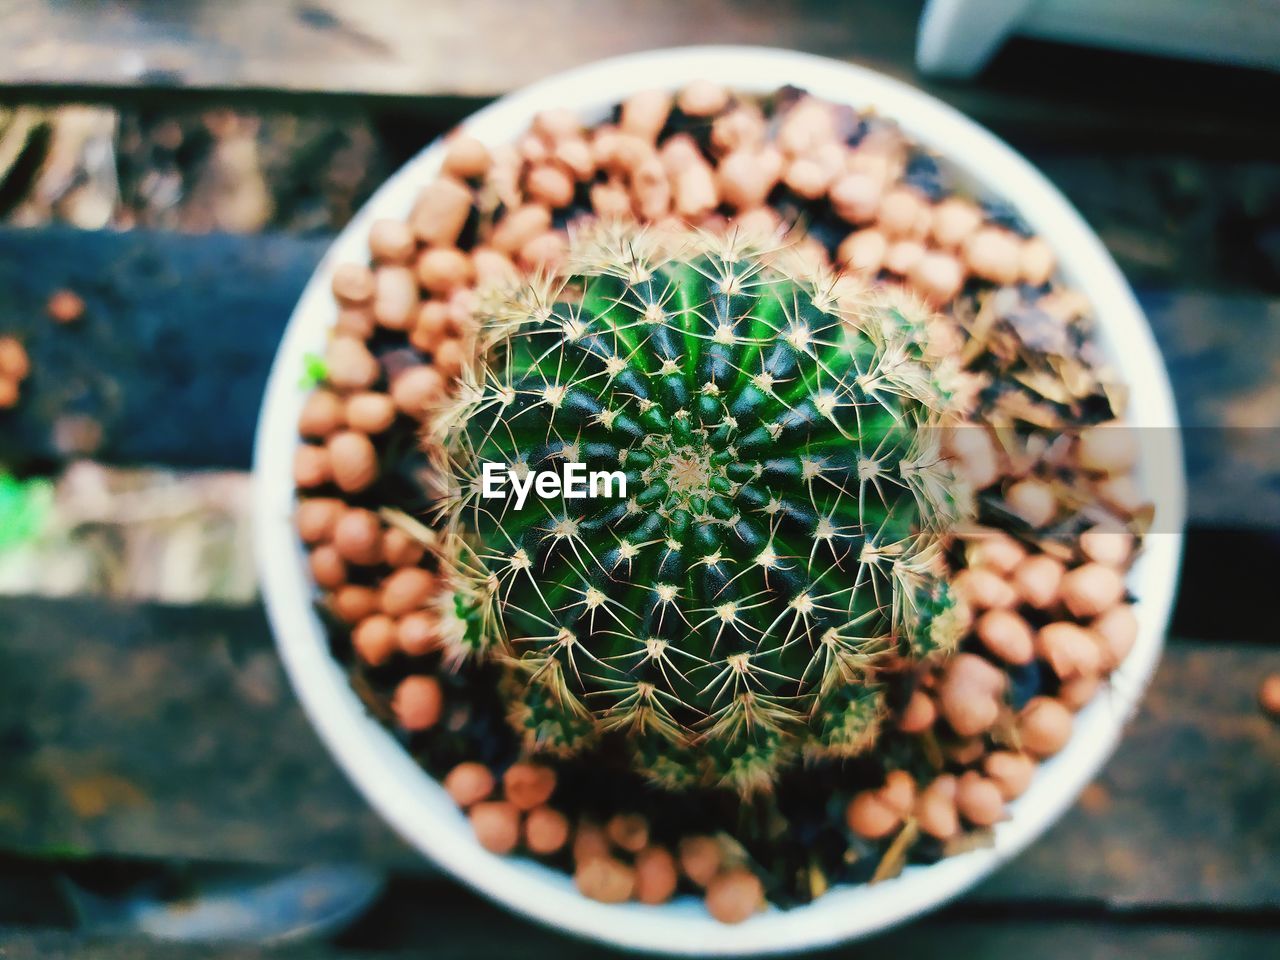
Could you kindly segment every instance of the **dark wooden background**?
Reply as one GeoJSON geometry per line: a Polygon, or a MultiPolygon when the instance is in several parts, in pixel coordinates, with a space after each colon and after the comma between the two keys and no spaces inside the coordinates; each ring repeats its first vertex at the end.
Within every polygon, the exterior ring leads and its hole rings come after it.
{"type": "MultiPolygon", "coordinates": [[[[1187,435],[1191,528],[1172,640],[1151,691],[1118,754],[1074,810],[1037,845],[961,901],[933,916],[837,955],[1109,957],[1264,957],[1280,942],[1280,729],[1256,707],[1260,678],[1280,669],[1273,583],[1280,551],[1280,134],[1274,120],[1280,77],[1015,41],[975,83],[943,86],[914,76],[910,60],[920,3],[692,0],[337,2],[60,3],[55,0],[0,0],[0,107],[85,101],[151,113],[225,106],[286,117],[347,117],[373,131],[383,166],[392,167],[486,99],[564,67],[629,50],[702,41],[782,45],[869,64],[914,81],[988,125],[1041,166],[1092,223],[1137,288],[1168,361],[1187,435]]],[[[134,958],[600,956],[603,951],[533,927],[467,894],[432,872],[371,814],[317,743],[284,680],[256,602],[161,604],[109,589],[67,597],[0,596],[0,957],[134,958]],[[76,931],[57,893],[63,874],[126,874],[173,862],[281,865],[355,861],[386,869],[391,882],[372,914],[336,942],[273,948],[180,947],[76,931]]],[[[0,226],[0,333],[19,331],[31,349],[35,369],[17,411],[0,415],[0,463],[23,474],[56,476],[82,455],[106,466],[245,472],[265,372],[291,306],[334,228],[302,230],[282,221],[248,236],[148,230],[88,232],[61,225],[0,226]],[[88,305],[83,323],[56,328],[42,315],[50,293],[75,289],[88,305]]]]}

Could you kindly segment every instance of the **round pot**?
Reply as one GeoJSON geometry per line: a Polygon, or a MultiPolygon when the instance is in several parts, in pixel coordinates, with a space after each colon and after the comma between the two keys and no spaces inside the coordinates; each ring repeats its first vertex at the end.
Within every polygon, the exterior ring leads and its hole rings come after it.
{"type": "Polygon", "coordinates": [[[299,697],[325,744],[364,796],[406,840],[457,878],[515,911],[564,931],[624,947],[689,955],[757,954],[814,948],[870,934],[936,907],[965,890],[1026,846],[1059,818],[1108,758],[1158,659],[1173,597],[1183,526],[1183,476],[1175,407],[1164,367],[1144,316],[1118,269],[1096,236],[1058,191],[1024,159],[984,129],[930,96],[870,69],[771,48],[707,47],[657,51],[607,60],[547,79],[497,101],[465,121],[465,130],[491,145],[515,141],[540,109],[568,106],[593,121],[629,94],[658,85],[675,89],[696,78],[712,79],[742,91],[764,93],[790,83],[821,97],[894,117],[910,137],[946,158],[980,193],[1008,200],[1057,253],[1062,281],[1086,294],[1093,304],[1103,351],[1132,391],[1128,420],[1140,429],[1141,474],[1157,501],[1157,527],[1129,578],[1140,622],[1139,640],[1107,691],[1079,713],[1070,745],[1039,768],[1030,790],[1010,807],[1011,817],[996,829],[994,846],[949,858],[931,866],[911,866],[899,877],[879,884],[837,887],[811,904],[784,911],[770,908],[737,927],[712,920],[701,903],[687,897],[662,906],[598,904],[579,895],[567,875],[529,860],[491,855],[478,845],[466,820],[442,789],[367,712],[329,652],[322,624],[313,610],[313,587],[292,521],[295,499],[291,468],[304,392],[298,385],[306,353],[322,352],[336,311],[330,295],[330,277],[337,263],[366,260],[368,231],[375,218],[407,216],[421,187],[437,174],[444,150],[438,142],[427,148],[385,183],[334,242],[307,286],[282,338],[263,402],[255,448],[255,540],[266,605],[283,661],[299,697]]]}

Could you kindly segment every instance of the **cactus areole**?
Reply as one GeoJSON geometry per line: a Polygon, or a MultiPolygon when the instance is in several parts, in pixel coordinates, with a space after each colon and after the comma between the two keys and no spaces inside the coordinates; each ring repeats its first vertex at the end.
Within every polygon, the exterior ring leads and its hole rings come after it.
{"type": "Polygon", "coordinates": [[[939,452],[939,428],[952,411],[942,363],[927,355],[927,311],[902,298],[789,271],[785,251],[699,236],[663,237],[617,228],[578,238],[560,275],[485,296],[478,350],[456,401],[438,413],[425,441],[445,482],[443,558],[454,592],[445,598],[449,652],[456,659],[495,658],[508,665],[510,717],[531,753],[571,754],[597,748],[621,751],[634,768],[665,787],[726,786],[747,794],[770,787],[783,766],[802,759],[854,756],[872,746],[886,713],[884,676],[958,642],[964,619],[947,588],[941,537],[964,503],[939,452]],[[567,463],[578,476],[623,474],[625,497],[614,482],[585,496],[516,496],[521,476],[565,473],[567,463]],[[495,497],[494,467],[501,465],[508,495],[495,497]]]}

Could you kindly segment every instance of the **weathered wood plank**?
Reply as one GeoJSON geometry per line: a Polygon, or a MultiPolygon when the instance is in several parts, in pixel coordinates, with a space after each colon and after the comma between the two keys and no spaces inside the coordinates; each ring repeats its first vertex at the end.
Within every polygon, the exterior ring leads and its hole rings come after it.
{"type": "MultiPolygon", "coordinates": [[[[107,462],[246,467],[266,372],[292,306],[325,247],[325,239],[274,235],[248,237],[0,229],[0,332],[16,332],[27,341],[35,364],[17,411],[0,412],[0,459],[16,465],[63,460],[72,454],[91,454],[107,462]],[[89,305],[84,319],[72,326],[55,326],[43,316],[48,296],[62,287],[78,291],[89,305]]],[[[1171,371],[1186,431],[1193,523],[1274,528],[1280,521],[1280,452],[1280,401],[1274,376],[1280,367],[1280,302],[1266,298],[1152,290],[1141,295],[1171,371]]]]}
{"type": "MultiPolygon", "coordinates": [[[[857,944],[805,956],[812,958],[873,958],[888,955],[904,960],[928,960],[943,956],[977,957],[1004,960],[1033,956],[1040,960],[1122,960],[1159,957],[1189,960],[1254,960],[1267,955],[1276,935],[1274,928],[1241,924],[1196,926],[1181,922],[1128,922],[1100,918],[1048,919],[1024,916],[997,919],[965,917],[962,907],[857,944]]],[[[66,932],[13,930],[0,934],[0,954],[11,960],[418,960],[427,954],[435,960],[468,960],[499,956],[516,960],[553,957],[574,960],[633,956],[557,935],[473,901],[459,903],[448,897],[425,908],[416,903],[418,945],[408,946],[400,939],[393,948],[345,948],[322,944],[269,947],[247,946],[193,946],[133,940],[88,940],[66,932]]]]}
{"type": "Polygon", "coordinates": [[[164,2],[112,3],[93,13],[45,0],[11,0],[7,4],[0,83],[7,85],[153,86],[211,88],[251,88],[412,95],[456,94],[490,96],[589,60],[656,47],[714,42],[780,45],[833,56],[858,56],[873,62],[909,69],[921,0],[888,5],[868,0],[855,0],[837,17],[819,0],[767,3],[760,0],[658,0],[641,4],[612,0],[585,5],[571,0],[553,0],[532,6],[497,0],[477,0],[462,6],[442,0],[382,0],[376,3],[318,0],[303,4],[261,4],[246,0],[200,0],[175,6],[164,2]]]}
{"type": "MultiPolygon", "coordinates": [[[[270,648],[265,621],[257,610],[111,605],[91,600],[0,600],[6,637],[0,656],[0,849],[35,856],[88,854],[287,863],[356,860],[416,871],[423,863],[378,823],[326,756],[301,715],[270,648]]],[[[1098,902],[1130,908],[1196,907],[1241,910],[1270,908],[1280,901],[1280,808],[1273,801],[1280,784],[1280,737],[1254,704],[1258,677],[1278,666],[1275,649],[1242,645],[1173,643],[1128,738],[1090,796],[1041,842],[984,887],[979,897],[1003,901],[1098,902]]]]}
{"type": "Polygon", "coordinates": [[[1016,40],[976,86],[924,82],[914,71],[914,42],[922,1],[848,0],[835,8],[823,0],[650,0],[642,5],[621,0],[549,0],[535,5],[486,0],[458,4],[443,0],[315,0],[302,4],[263,4],[245,0],[203,0],[177,5],[160,1],[100,4],[92,10],[51,0],[6,0],[0,47],[0,87],[133,90],[159,88],[298,91],[407,97],[440,96],[491,97],[575,65],[622,53],[698,43],[775,45],[864,63],[916,83],[1008,135],[1017,131],[1057,141],[1104,137],[1131,143],[1188,142],[1248,151],[1280,149],[1280,138],[1264,111],[1275,88],[1268,74],[1078,50],[1016,40]]]}
{"type": "Polygon", "coordinates": [[[111,233],[58,230],[0,230],[0,330],[23,338],[34,361],[18,411],[0,414],[0,458],[16,464],[32,459],[60,460],[77,453],[93,453],[114,462],[204,466],[247,466],[259,404],[275,346],[302,288],[327,245],[327,239],[272,236],[184,235],[140,232],[111,233]],[[49,296],[61,289],[75,290],[87,303],[85,318],[69,326],[54,325],[44,313],[49,296]]]}

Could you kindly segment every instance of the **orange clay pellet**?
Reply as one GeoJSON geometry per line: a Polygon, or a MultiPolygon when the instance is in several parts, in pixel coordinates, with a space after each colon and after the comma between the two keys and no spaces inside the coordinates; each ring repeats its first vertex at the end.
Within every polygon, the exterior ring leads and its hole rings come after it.
{"type": "Polygon", "coordinates": [[[375,294],[373,302],[373,315],[378,324],[388,329],[399,331],[408,331],[416,321],[420,300],[417,282],[414,270],[408,266],[394,265],[385,265],[378,268],[375,274],[375,294]]]}
{"type": "Polygon", "coordinates": [[[490,244],[499,251],[511,255],[517,253],[529,240],[548,231],[552,224],[551,211],[543,204],[529,203],[505,214],[497,224],[490,239],[490,244]]]}
{"type": "Polygon", "coordinates": [[[1011,581],[1025,603],[1034,608],[1044,610],[1054,605],[1058,599],[1061,582],[1065,572],[1065,566],[1059,559],[1043,554],[1027,557],[1013,573],[1011,581]]]}
{"type": "Polygon", "coordinates": [[[438,617],[433,611],[416,611],[404,615],[397,624],[397,642],[403,652],[411,656],[420,656],[439,648],[442,641],[438,617]]]}
{"type": "Polygon", "coordinates": [[[647,819],[638,814],[621,813],[612,817],[606,824],[606,834],[614,845],[630,853],[636,853],[648,845],[649,831],[647,819]]]}
{"type": "Polygon", "coordinates": [[[635,874],[633,869],[625,864],[611,857],[598,857],[579,864],[574,874],[574,882],[580,893],[589,898],[600,902],[616,904],[625,902],[631,898],[635,884],[635,874]]]}
{"type": "Polygon", "coordinates": [[[1092,622],[1091,629],[1101,642],[1103,668],[1108,671],[1113,670],[1123,662],[1131,650],[1136,640],[1138,631],[1138,621],[1131,605],[1121,604],[1110,609],[1092,622]]]}
{"type": "Polygon", "coordinates": [[[918,218],[924,202],[919,193],[915,189],[905,186],[896,186],[886,192],[880,202],[877,219],[880,229],[890,237],[901,237],[910,234],[918,218]]]}
{"type": "Polygon", "coordinates": [[[960,197],[953,196],[944,199],[935,207],[931,225],[932,237],[939,246],[951,249],[959,246],[982,225],[983,217],[982,211],[974,202],[960,197]]]}
{"type": "Polygon", "coordinates": [[[382,610],[390,616],[397,617],[422,608],[430,597],[436,585],[434,576],[428,571],[418,567],[403,567],[394,571],[383,581],[381,589],[382,610]]]}
{"type": "Polygon", "coordinates": [[[444,788],[456,804],[464,809],[489,798],[492,794],[496,784],[495,778],[488,767],[478,762],[468,761],[459,764],[449,771],[443,781],[444,788]]]}
{"type": "Polygon", "coordinates": [[[446,152],[443,164],[443,172],[461,180],[469,180],[481,177],[490,169],[492,158],[488,148],[479,140],[470,136],[460,134],[452,137],[447,141],[446,152]]]}
{"type": "Polygon", "coordinates": [[[353,429],[371,435],[383,432],[394,423],[396,415],[395,403],[388,394],[380,392],[364,391],[353,395],[347,398],[344,411],[346,423],[353,429]]]}
{"type": "Polygon", "coordinates": [[[296,449],[294,459],[294,480],[297,487],[305,489],[321,486],[333,478],[329,453],[326,447],[304,444],[296,449]]]}
{"type": "Polygon", "coordinates": [[[1131,469],[1137,461],[1138,450],[1134,431],[1114,421],[1090,426],[1081,432],[1077,446],[1076,455],[1079,465],[1086,470],[1106,474],[1117,474],[1131,469]]]}
{"type": "Polygon", "coordinates": [[[976,827],[988,827],[1000,820],[1003,815],[1004,800],[997,783],[972,770],[963,774],[958,782],[956,794],[956,806],[961,816],[976,827]]]}
{"type": "Polygon", "coordinates": [[[419,311],[414,330],[415,345],[429,352],[442,339],[459,333],[452,317],[448,302],[438,299],[432,299],[423,303],[419,311]]]}
{"type": "Polygon", "coordinates": [[[632,174],[631,183],[633,199],[636,211],[643,218],[650,221],[659,221],[669,214],[671,199],[671,186],[665,170],[658,157],[652,156],[636,167],[632,174]]]}
{"type": "Polygon", "coordinates": [[[413,260],[416,250],[416,240],[408,224],[403,221],[391,218],[385,218],[375,221],[370,230],[369,239],[369,247],[372,258],[377,261],[388,264],[407,265],[413,260]]]}
{"type": "Polygon", "coordinates": [[[710,166],[699,158],[696,162],[691,163],[675,175],[675,210],[678,215],[691,219],[697,219],[714,210],[719,203],[719,194],[717,184],[710,166]]]}
{"type": "Polygon", "coordinates": [[[1087,630],[1074,623],[1062,621],[1046,624],[1037,632],[1035,641],[1038,654],[1048,663],[1058,677],[1064,681],[1083,676],[1095,676],[1100,672],[1102,665],[1102,649],[1097,639],[1087,630]]]}
{"type": "Polygon", "coordinates": [[[563,138],[580,136],[582,131],[582,121],[576,112],[567,108],[551,108],[539,112],[535,115],[531,124],[531,131],[548,141],[554,142],[563,138]]]}
{"type": "Polygon", "coordinates": [[[520,810],[526,811],[546,803],[553,794],[556,784],[556,772],[545,765],[523,762],[519,762],[514,764],[505,771],[502,777],[504,796],[520,810]]]}
{"type": "Polygon", "coordinates": [[[346,336],[338,336],[331,341],[325,356],[328,383],[341,390],[353,390],[369,388],[381,374],[381,365],[361,340],[346,336]]]}
{"type": "Polygon", "coordinates": [[[383,614],[375,614],[360,621],[352,631],[352,643],[357,653],[363,661],[373,666],[378,666],[386,662],[397,651],[396,629],[394,620],[383,614]]]}
{"type": "Polygon", "coordinates": [[[915,262],[909,271],[908,278],[911,284],[927,301],[936,306],[951,302],[960,291],[965,280],[964,269],[959,260],[949,253],[937,251],[926,251],[915,262]]]}
{"type": "Polygon", "coordinates": [[[519,272],[510,258],[503,252],[487,247],[478,247],[470,251],[478,286],[492,286],[519,280],[519,272]]]}
{"type": "Polygon", "coordinates": [[[377,325],[373,315],[371,306],[363,305],[359,306],[340,306],[337,318],[333,329],[335,336],[352,338],[362,341],[368,340],[374,332],[377,325]]]}
{"type": "Polygon", "coordinates": [[[471,213],[473,199],[471,190],[463,183],[446,176],[431,183],[421,193],[410,216],[409,223],[416,237],[422,242],[439,246],[455,246],[458,238],[471,213]]]}
{"type": "Polygon", "coordinates": [[[412,675],[403,679],[396,688],[391,701],[392,709],[400,726],[405,730],[415,732],[429,729],[438,723],[443,710],[443,698],[439,682],[435,677],[412,675]]]}
{"type": "Polygon", "coordinates": [[[554,268],[564,261],[568,251],[568,240],[566,235],[560,231],[549,231],[531,239],[521,247],[517,259],[522,266],[531,271],[554,268]]]}
{"type": "Polygon", "coordinates": [[[445,381],[440,372],[430,365],[419,365],[408,369],[399,374],[391,384],[391,396],[398,409],[412,417],[421,418],[430,406],[445,395],[445,381]]]}
{"type": "Polygon", "coordinates": [[[772,174],[769,166],[760,154],[751,150],[739,150],[723,158],[715,172],[720,197],[724,202],[738,210],[749,210],[763,205],[777,181],[777,174],[772,174]]]}
{"type": "Polygon", "coordinates": [[[1079,711],[1091,701],[1101,684],[1101,677],[1096,674],[1082,674],[1062,683],[1057,692],[1057,699],[1072,712],[1079,711]]]}
{"type": "Polygon", "coordinates": [[[456,337],[448,337],[441,340],[437,345],[433,353],[433,364],[436,370],[446,382],[456,379],[461,373],[465,357],[465,348],[461,339],[456,337]]]}
{"type": "Polygon", "coordinates": [[[418,564],[425,552],[425,547],[417,540],[404,531],[391,526],[383,535],[383,554],[384,562],[393,567],[412,566],[418,564]]]}
{"type": "Polygon", "coordinates": [[[882,800],[902,817],[907,817],[913,809],[916,795],[916,783],[914,777],[909,773],[903,770],[892,770],[886,776],[886,781],[884,785],[878,792],[882,800]]]}
{"type": "Polygon", "coordinates": [[[1041,528],[1048,525],[1056,515],[1058,507],[1056,499],[1051,487],[1042,481],[1031,479],[1025,479],[1012,484],[1006,492],[1005,499],[1009,509],[1033,527],[1041,528]]]}
{"type": "Polygon", "coordinates": [[[366,434],[348,430],[331,435],[326,445],[330,459],[333,479],[339,488],[348,493],[360,492],[370,486],[378,476],[377,452],[366,434]]]}
{"type": "Polygon", "coordinates": [[[355,263],[344,263],[336,266],[331,283],[331,289],[336,299],[341,303],[351,305],[359,305],[367,303],[372,300],[375,292],[374,274],[367,265],[355,263]]]}
{"type": "Polygon", "coordinates": [[[1032,237],[1024,242],[1019,253],[1019,271],[1022,282],[1038,287],[1046,283],[1051,277],[1056,266],[1054,254],[1047,243],[1041,237],[1032,237]]]}
{"type": "Polygon", "coordinates": [[[847,268],[850,272],[873,275],[879,272],[883,265],[888,249],[888,242],[884,234],[876,228],[867,228],[849,234],[838,246],[836,253],[837,262],[847,268]]]}
{"type": "Polygon", "coordinates": [[[849,172],[838,177],[831,186],[828,193],[829,199],[836,214],[842,219],[851,224],[865,224],[876,218],[882,201],[883,186],[880,180],[866,173],[858,172],[849,172]]]}
{"type": "Polygon", "coordinates": [[[350,508],[336,522],[333,534],[333,544],[346,562],[359,565],[371,566],[382,562],[382,525],[376,514],[369,510],[360,508],[350,508]]]}
{"type": "Polygon", "coordinates": [[[963,254],[967,267],[977,276],[998,284],[1007,285],[1017,283],[1020,273],[1020,256],[1022,240],[1015,234],[1000,227],[986,226],[967,237],[963,245],[963,254]]]}
{"type": "Polygon", "coordinates": [[[308,396],[299,419],[299,432],[301,436],[312,439],[324,439],[334,432],[346,426],[345,408],[342,399],[330,390],[317,389],[308,396]]]}
{"type": "Polygon", "coordinates": [[[526,176],[525,188],[529,199],[553,209],[561,208],[569,205],[574,198],[575,185],[573,176],[558,164],[546,163],[535,166],[526,176]]]}
{"type": "Polygon", "coordinates": [[[526,816],[523,827],[525,847],[534,853],[545,856],[550,855],[562,849],[569,839],[570,825],[564,814],[547,806],[539,806],[530,811],[526,816]]]}
{"type": "Polygon", "coordinates": [[[1054,699],[1042,695],[1031,699],[1020,713],[1018,728],[1022,745],[1028,752],[1041,757],[1051,756],[1061,750],[1070,738],[1072,727],[1072,717],[1067,708],[1054,699]]]}
{"type": "Polygon", "coordinates": [[[346,581],[346,566],[336,549],[330,545],[324,544],[312,551],[309,558],[309,565],[313,580],[323,589],[332,590],[342,586],[346,581]]]}
{"type": "Polygon", "coordinates": [[[1088,618],[1098,616],[1120,602],[1125,592],[1123,575],[1115,568],[1102,564],[1090,562],[1067,572],[1061,580],[1061,600],[1066,607],[1076,618],[1088,618]]]}
{"type": "Polygon", "coordinates": [[[672,96],[663,90],[650,90],[635,93],[622,104],[619,125],[623,131],[651,142],[655,141],[670,113],[672,105],[672,96]]]}
{"type": "Polygon", "coordinates": [[[608,856],[611,852],[609,842],[602,827],[597,824],[586,821],[579,821],[574,831],[572,853],[575,863],[582,864],[594,859],[608,856]]]}
{"type": "Polygon", "coordinates": [[[377,591],[367,586],[351,584],[346,584],[336,589],[331,599],[331,608],[336,616],[345,623],[354,624],[379,612],[379,599],[377,591]]]}
{"type": "Polygon", "coordinates": [[[86,307],[84,300],[77,294],[69,290],[60,290],[53,294],[46,305],[46,310],[51,319],[60,324],[68,324],[79,320],[84,314],[86,307]]]}
{"type": "Polygon", "coordinates": [[[708,836],[690,836],[682,839],[679,844],[678,855],[681,870],[696,885],[705,887],[720,870],[723,860],[723,856],[720,845],[715,838],[708,836]]]}
{"type": "Polygon", "coordinates": [[[707,886],[706,905],[709,913],[720,922],[733,924],[743,922],[758,911],[764,903],[764,891],[760,880],[754,873],[744,868],[735,868],[716,876],[707,886]]]}
{"type": "Polygon", "coordinates": [[[959,831],[958,813],[956,807],[956,797],[957,787],[955,777],[950,774],[939,776],[922,790],[917,800],[915,812],[917,821],[922,831],[940,840],[947,840],[959,831]]]}
{"type": "Polygon", "coordinates": [[[642,903],[653,905],[664,903],[671,899],[675,892],[678,884],[678,873],[674,857],[668,850],[662,847],[653,846],[645,848],[637,854],[634,865],[635,871],[635,898],[642,903]]]}
{"type": "Polygon", "coordinates": [[[11,409],[16,406],[20,398],[20,385],[17,381],[8,377],[0,376],[0,409],[11,409]]]}
{"type": "Polygon", "coordinates": [[[975,611],[998,608],[1010,608],[1016,606],[1018,595],[1014,588],[999,575],[989,570],[978,568],[968,568],[960,571],[955,577],[952,585],[955,592],[975,611]]]}
{"type": "Polygon", "coordinates": [[[993,609],[982,614],[975,623],[975,632],[986,649],[1004,662],[1015,665],[1027,665],[1034,659],[1035,651],[1034,638],[1030,627],[1022,617],[1011,611],[1002,609],[993,609]]]}
{"type": "Polygon", "coordinates": [[[335,524],[345,508],[343,502],[335,498],[310,498],[300,502],[295,514],[295,524],[302,542],[311,545],[328,541],[332,536],[335,524]]]}
{"type": "Polygon", "coordinates": [[[707,117],[718,113],[726,107],[729,101],[729,92],[725,87],[708,80],[694,80],[679,92],[676,103],[680,110],[689,116],[698,117],[707,117]]]}
{"type": "Polygon", "coordinates": [[[1133,545],[1133,535],[1126,531],[1097,525],[1081,534],[1079,544],[1081,553],[1089,560],[1109,566],[1123,568],[1131,556],[1133,545]]]}
{"type": "Polygon", "coordinates": [[[1024,793],[1030,784],[1036,768],[1035,761],[1025,754],[1008,751],[997,751],[987,755],[983,764],[984,771],[996,785],[1005,801],[1011,801],[1024,793]]]}
{"type": "Polygon", "coordinates": [[[517,809],[509,803],[498,801],[486,801],[475,804],[469,811],[469,818],[477,839],[482,847],[492,853],[502,855],[512,852],[519,842],[520,830],[520,815],[517,809]]]}
{"type": "Polygon", "coordinates": [[[1280,718],[1280,673],[1272,673],[1265,677],[1260,686],[1258,695],[1259,703],[1263,710],[1273,718],[1280,718]]]}
{"type": "Polygon", "coordinates": [[[13,336],[0,337],[0,377],[16,382],[20,382],[28,376],[30,371],[30,362],[28,354],[22,343],[13,336]]]}
{"type": "Polygon", "coordinates": [[[434,295],[446,295],[456,288],[470,283],[474,277],[474,268],[469,256],[456,248],[448,247],[435,247],[425,249],[419,256],[416,263],[416,278],[422,288],[434,295]]]}
{"type": "Polygon", "coordinates": [[[1017,541],[1006,533],[996,532],[983,535],[971,541],[967,548],[966,555],[970,566],[988,568],[1004,576],[1011,575],[1027,555],[1026,549],[1017,541]]]}
{"type": "Polygon", "coordinates": [[[855,834],[868,839],[881,839],[893,832],[901,824],[901,816],[876,790],[864,790],[854,795],[846,809],[846,823],[855,834]]]}
{"type": "Polygon", "coordinates": [[[631,198],[626,189],[614,182],[593,184],[590,190],[590,199],[592,208],[598,216],[604,219],[615,219],[626,218],[631,215],[631,198]]]}
{"type": "Polygon", "coordinates": [[[932,727],[937,717],[937,709],[931,697],[922,690],[916,690],[912,694],[899,720],[898,726],[904,733],[921,733],[932,727]]]}

